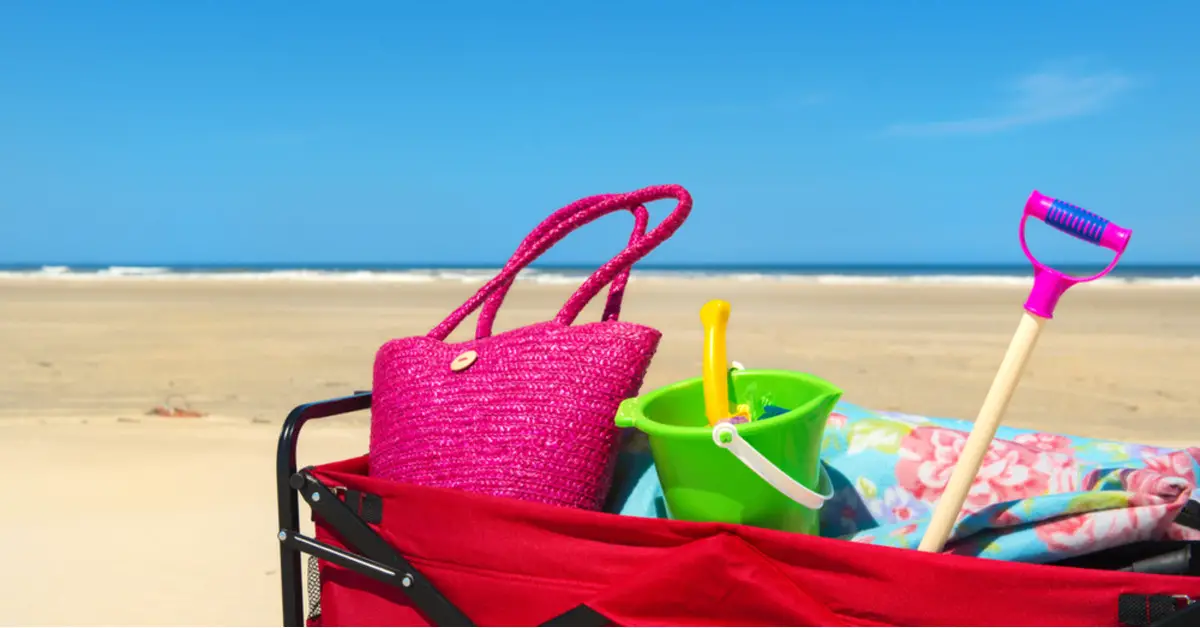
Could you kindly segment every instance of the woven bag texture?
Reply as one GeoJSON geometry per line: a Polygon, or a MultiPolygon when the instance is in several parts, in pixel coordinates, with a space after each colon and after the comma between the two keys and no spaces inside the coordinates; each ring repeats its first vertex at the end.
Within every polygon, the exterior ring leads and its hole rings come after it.
{"type": "Polygon", "coordinates": [[[617,320],[630,267],[676,231],[691,210],[691,196],[679,185],[654,186],[630,193],[586,197],[553,213],[526,238],[502,271],[426,336],[395,339],[382,345],[375,359],[369,462],[371,476],[421,485],[452,488],[543,503],[595,510],[601,508],[610,486],[618,447],[618,430],[612,421],[620,401],[638,394],[662,334],[655,328],[617,320]],[[634,212],[635,226],[627,248],[598,269],[576,290],[554,319],[492,335],[493,318],[518,273],[570,232],[606,214],[624,210],[634,212]],[[606,284],[611,288],[601,322],[573,324],[580,311],[606,284]],[[678,200],[673,212],[648,234],[646,203],[671,198],[678,200]],[[482,306],[474,339],[449,344],[445,339],[466,317],[482,306]],[[470,350],[478,356],[462,370],[451,369],[451,363],[470,350]]]}

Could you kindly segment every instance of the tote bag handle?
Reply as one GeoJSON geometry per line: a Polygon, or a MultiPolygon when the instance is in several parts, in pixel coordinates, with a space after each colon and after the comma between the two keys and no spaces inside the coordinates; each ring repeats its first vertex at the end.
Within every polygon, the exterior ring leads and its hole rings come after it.
{"type": "Polygon", "coordinates": [[[671,236],[683,224],[692,209],[692,197],[682,186],[672,184],[648,187],[630,193],[588,197],[575,202],[560,211],[569,212],[569,218],[548,227],[540,238],[519,255],[514,255],[499,274],[485,284],[469,299],[429,332],[428,337],[442,341],[468,316],[481,306],[487,298],[513,281],[517,274],[571,232],[601,217],[616,211],[627,210],[656,201],[673,198],[677,200],[676,206],[668,216],[644,237],[633,238],[628,246],[590,275],[567,301],[553,320],[559,324],[570,325],[591,299],[605,286],[671,236]]]}
{"type": "MultiPolygon", "coordinates": [[[[495,317],[515,280],[515,276],[506,282],[486,300],[480,312],[477,324],[476,339],[491,336],[495,317]]],[[[626,268],[611,282],[609,293],[601,321],[618,320],[624,292],[631,269],[626,268]]],[[[566,220],[574,213],[570,211],[573,205],[556,212],[541,223],[521,244],[512,257],[517,258],[534,246],[553,226],[566,220]]],[[[634,216],[635,222],[629,241],[630,245],[645,235],[649,219],[648,209],[640,204],[630,209],[634,216]]],[[[601,195],[582,200],[587,201],[595,201],[611,195],[601,195]]]]}

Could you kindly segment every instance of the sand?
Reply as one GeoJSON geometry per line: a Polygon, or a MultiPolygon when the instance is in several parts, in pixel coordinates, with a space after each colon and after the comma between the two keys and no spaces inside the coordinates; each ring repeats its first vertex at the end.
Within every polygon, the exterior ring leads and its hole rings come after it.
{"type": "MultiPolygon", "coordinates": [[[[462,283],[348,283],[276,281],[0,279],[0,464],[13,498],[0,513],[0,623],[15,625],[277,625],[280,620],[273,464],[278,425],[294,405],[370,388],[373,353],[388,338],[425,333],[477,288],[462,283]],[[164,418],[145,414],[158,405],[185,406],[206,414],[203,418],[164,418]]],[[[699,373],[698,309],[708,298],[726,298],[734,304],[729,356],[752,367],[782,367],[815,373],[845,388],[845,400],[869,407],[948,417],[973,418],[1017,321],[1026,288],[1004,286],[912,285],[855,286],[773,282],[637,280],[630,285],[622,318],[655,326],[665,334],[647,381],[647,389],[699,373]]],[[[1057,318],[1048,325],[1008,414],[1008,425],[1154,444],[1200,445],[1195,374],[1200,372],[1200,289],[1169,287],[1094,285],[1078,288],[1064,299],[1057,318]]],[[[318,463],[365,453],[368,416],[362,414],[315,423],[302,440],[301,463],[318,463]]],[[[496,321],[498,330],[551,317],[575,286],[519,283],[496,321]]],[[[471,320],[451,338],[462,339],[475,329],[471,320]]],[[[598,318],[599,302],[582,319],[598,318]]]]}

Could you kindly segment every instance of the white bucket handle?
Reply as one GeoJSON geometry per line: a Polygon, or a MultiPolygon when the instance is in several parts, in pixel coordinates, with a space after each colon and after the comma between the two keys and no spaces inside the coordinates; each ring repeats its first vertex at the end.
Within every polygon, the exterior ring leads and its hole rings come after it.
{"type": "Polygon", "coordinates": [[[814,511],[819,510],[833,495],[832,483],[829,479],[824,465],[818,462],[820,474],[820,483],[826,487],[826,493],[820,494],[805,486],[780,469],[741,437],[735,425],[723,420],[712,429],[713,439],[717,446],[726,449],[771,486],[796,502],[814,511]]]}

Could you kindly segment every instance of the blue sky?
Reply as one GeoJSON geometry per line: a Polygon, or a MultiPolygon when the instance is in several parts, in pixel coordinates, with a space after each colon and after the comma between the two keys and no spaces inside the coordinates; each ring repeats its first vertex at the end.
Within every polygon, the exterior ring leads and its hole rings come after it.
{"type": "MultiPolygon", "coordinates": [[[[501,261],[544,215],[578,197],[663,183],[681,183],[693,193],[696,206],[684,228],[645,263],[826,263],[1021,262],[1015,227],[1031,189],[1078,203],[1135,230],[1128,263],[1200,262],[1200,116],[1200,42],[1194,37],[1200,3],[875,1],[871,2],[377,2],[331,3],[270,1],[176,2],[11,1],[0,3],[0,229],[7,232],[0,263],[336,262],[433,263],[501,261]]],[[[628,214],[603,219],[565,240],[545,259],[549,263],[593,262],[613,254],[627,238],[628,214]]],[[[1104,256],[1036,224],[1034,250],[1050,259],[1092,261],[1104,256]]]]}

